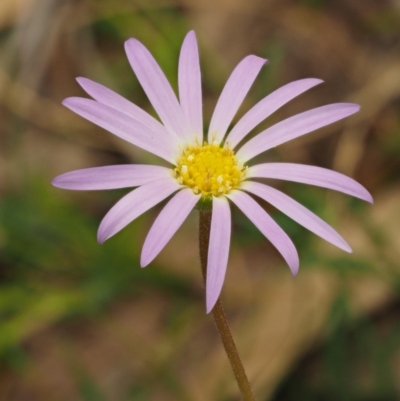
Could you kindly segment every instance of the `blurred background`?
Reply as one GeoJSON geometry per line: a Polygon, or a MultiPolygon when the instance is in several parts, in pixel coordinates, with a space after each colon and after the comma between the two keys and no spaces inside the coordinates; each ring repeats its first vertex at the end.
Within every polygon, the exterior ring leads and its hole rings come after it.
{"type": "Polygon", "coordinates": [[[260,128],[302,111],[332,102],[351,101],[363,106],[357,115],[264,153],[258,160],[304,163],[333,169],[355,178],[374,195],[374,206],[328,190],[286,182],[270,181],[333,225],[353,247],[353,255],[345,253],[324,242],[266,204],[262,204],[294,240],[302,261],[298,276],[293,278],[281,257],[237,209],[233,211],[233,235],[228,271],[222,297],[244,365],[258,401],[342,400],[400,400],[400,180],[400,0],[0,0],[0,399],[18,401],[78,400],[87,401],[182,401],[239,400],[238,390],[211,317],[205,311],[197,245],[197,212],[193,213],[158,258],[146,269],[139,268],[140,247],[161,205],[147,213],[100,247],[96,241],[96,231],[103,215],[127,190],[79,193],[54,189],[49,183],[54,176],[75,169],[112,164],[159,161],[63,108],[60,101],[68,96],[85,96],[74,77],[84,76],[108,86],[155,115],[125,57],[123,43],[129,37],[137,37],[151,50],[176,90],[178,53],[187,30],[195,29],[199,41],[203,83],[205,121],[209,121],[214,105],[230,72],[243,57],[252,53],[269,59],[235,120],[270,91],[290,81],[308,77],[319,77],[326,82],[299,97],[270,117],[260,128]]]}

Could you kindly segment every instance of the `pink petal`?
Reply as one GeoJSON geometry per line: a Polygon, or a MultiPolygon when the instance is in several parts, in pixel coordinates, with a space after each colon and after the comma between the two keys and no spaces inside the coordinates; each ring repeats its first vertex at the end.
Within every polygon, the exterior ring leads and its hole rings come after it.
{"type": "Polygon", "coordinates": [[[366,201],[373,203],[372,195],[360,184],[351,178],[337,172],[324,168],[300,164],[284,163],[266,163],[253,166],[248,169],[247,178],[266,178],[279,179],[313,185],[331,189],[348,194],[366,201]]]}
{"type": "Polygon", "coordinates": [[[171,176],[171,169],[159,166],[147,165],[116,165],[112,166],[107,166],[83,169],[73,171],[60,175],[52,180],[52,185],[59,188],[74,190],[101,190],[123,188],[134,187],[146,184],[157,179],[171,176]]]}
{"type": "Polygon", "coordinates": [[[206,308],[208,313],[212,310],[219,297],[225,277],[229,253],[231,229],[231,216],[229,203],[225,197],[213,197],[212,214],[210,237],[207,265],[206,288],[206,308]]]}
{"type": "Polygon", "coordinates": [[[237,66],[232,73],[224,87],[218,101],[210,123],[208,135],[208,142],[211,143],[215,141],[219,143],[222,141],[230,124],[262,67],[266,62],[267,60],[251,55],[244,58],[237,66]]]}
{"type": "Polygon", "coordinates": [[[299,266],[299,258],[295,246],[289,237],[255,200],[242,191],[234,190],[227,197],[231,199],[236,205],[277,249],[285,259],[289,266],[293,275],[297,274],[299,266]]]}
{"type": "Polygon", "coordinates": [[[201,77],[198,48],[195,32],[191,30],[186,36],[182,46],[179,61],[179,71],[178,75],[179,81],[179,93],[180,103],[189,125],[192,140],[194,140],[196,136],[201,144],[203,140],[202,98],[201,77]]]}
{"type": "Polygon", "coordinates": [[[85,78],[80,77],[76,79],[80,85],[91,97],[99,102],[131,117],[146,126],[155,133],[160,136],[170,136],[170,139],[178,143],[179,141],[177,136],[171,135],[161,123],[142,109],[115,92],[100,84],[85,78]]]}
{"type": "Polygon", "coordinates": [[[233,128],[228,135],[226,139],[226,143],[229,143],[230,148],[236,147],[241,140],[252,130],[259,124],[281,107],[304,92],[317,85],[323,82],[321,79],[308,78],[292,82],[276,90],[261,100],[244,115],[233,128]]]}
{"type": "Polygon", "coordinates": [[[134,190],[117,202],[109,211],[103,219],[98,230],[98,242],[102,243],[109,238],[114,235],[139,216],[163,200],[174,192],[181,188],[173,177],[169,178],[164,178],[153,181],[134,190]]]}
{"type": "Polygon", "coordinates": [[[241,189],[260,197],[278,209],[298,223],[332,244],[347,252],[352,252],[350,247],[342,237],[330,226],[309,210],[299,203],[283,193],[273,188],[260,183],[247,181],[242,184],[241,189]]]}
{"type": "Polygon", "coordinates": [[[131,38],[125,42],[125,49],[131,66],[150,101],[167,129],[176,134],[182,139],[189,139],[189,132],[185,117],[179,104],[175,94],[160,67],[145,46],[135,39],[131,38]]]}
{"type": "Polygon", "coordinates": [[[184,189],[180,191],[171,199],[160,213],[153,224],[147,236],[142,249],[141,258],[141,266],[144,267],[153,261],[153,260],[165,246],[176,232],[182,224],[197,203],[200,198],[200,195],[195,195],[191,189],[184,189]]]}
{"type": "Polygon", "coordinates": [[[342,119],[358,111],[361,108],[357,105],[349,103],[339,103],[320,107],[296,115],[278,123],[262,132],[248,142],[237,152],[237,156],[242,160],[247,161],[261,153],[269,149],[325,126],[342,119]]]}
{"type": "Polygon", "coordinates": [[[64,105],[79,115],[119,137],[127,141],[164,159],[173,164],[175,163],[177,149],[172,141],[169,140],[168,136],[159,136],[146,126],[130,117],[110,107],[89,99],[79,98],[68,98],[63,101],[64,105]]]}

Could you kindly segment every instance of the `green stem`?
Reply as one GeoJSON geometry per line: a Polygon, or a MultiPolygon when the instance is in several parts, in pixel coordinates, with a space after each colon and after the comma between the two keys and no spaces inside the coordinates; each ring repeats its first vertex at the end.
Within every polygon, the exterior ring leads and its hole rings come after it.
{"type": "MultiPolygon", "coordinates": [[[[213,316],[222,341],[226,352],[234,373],[237,382],[244,401],[255,401],[251,388],[232,336],[221,302],[218,300],[212,311],[213,316]]],[[[210,235],[212,211],[200,211],[199,222],[199,239],[200,257],[201,265],[204,281],[206,280],[207,268],[207,259],[210,235]]]]}

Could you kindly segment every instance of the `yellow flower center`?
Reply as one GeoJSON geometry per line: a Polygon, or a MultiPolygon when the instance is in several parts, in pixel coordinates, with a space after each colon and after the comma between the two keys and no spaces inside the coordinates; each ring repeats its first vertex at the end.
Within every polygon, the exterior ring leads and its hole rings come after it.
{"type": "Polygon", "coordinates": [[[220,147],[218,143],[209,144],[205,141],[203,145],[197,145],[187,146],[183,151],[174,170],[175,176],[180,184],[184,185],[192,189],[195,194],[200,194],[204,197],[219,196],[229,193],[233,189],[238,188],[241,181],[245,178],[247,167],[244,167],[237,159],[233,151],[226,147],[220,147]]]}

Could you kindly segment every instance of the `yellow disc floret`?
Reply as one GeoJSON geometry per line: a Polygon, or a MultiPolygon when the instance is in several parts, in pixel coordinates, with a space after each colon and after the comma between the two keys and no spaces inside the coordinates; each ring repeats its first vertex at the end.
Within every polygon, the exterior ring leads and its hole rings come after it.
{"type": "Polygon", "coordinates": [[[187,146],[183,151],[174,170],[175,176],[180,184],[184,185],[192,189],[195,194],[200,194],[204,197],[217,196],[223,195],[238,187],[240,182],[245,178],[246,168],[237,159],[233,151],[227,147],[220,147],[218,143],[209,144],[205,141],[203,145],[197,145],[187,146]]]}

